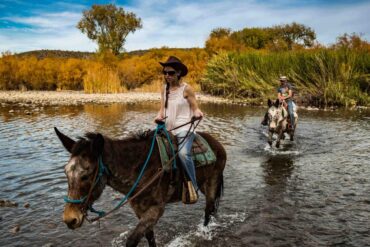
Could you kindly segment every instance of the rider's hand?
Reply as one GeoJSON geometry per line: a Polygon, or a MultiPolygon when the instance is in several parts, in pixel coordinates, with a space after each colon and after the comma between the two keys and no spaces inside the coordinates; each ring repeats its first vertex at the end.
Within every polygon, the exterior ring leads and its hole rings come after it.
{"type": "Polygon", "coordinates": [[[162,115],[158,114],[155,118],[153,122],[156,123],[159,121],[163,121],[164,119],[164,117],[162,115]]]}
{"type": "Polygon", "coordinates": [[[203,112],[199,109],[198,109],[194,111],[194,115],[192,115],[196,118],[202,118],[204,116],[203,112]]]}

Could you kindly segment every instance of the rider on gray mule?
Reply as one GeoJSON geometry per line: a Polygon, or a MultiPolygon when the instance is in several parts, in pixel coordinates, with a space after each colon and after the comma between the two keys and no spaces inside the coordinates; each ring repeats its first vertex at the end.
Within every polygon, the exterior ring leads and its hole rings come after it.
{"type": "Polygon", "coordinates": [[[278,89],[278,98],[281,103],[285,106],[285,104],[287,104],[288,112],[290,119],[290,129],[294,131],[295,125],[294,107],[293,94],[292,89],[292,85],[289,83],[288,82],[286,76],[281,76],[279,80],[280,82],[281,83],[279,88],[278,89]]]}
{"type": "MultiPolygon", "coordinates": [[[[279,79],[280,83],[281,83],[278,89],[278,93],[277,97],[281,103],[285,106],[287,105],[289,117],[290,117],[290,123],[289,128],[293,131],[294,131],[295,125],[295,119],[294,110],[295,106],[293,98],[292,85],[287,81],[287,77],[282,75],[279,79]]],[[[261,124],[266,126],[268,123],[268,116],[267,111],[266,113],[263,120],[261,124]]]]}

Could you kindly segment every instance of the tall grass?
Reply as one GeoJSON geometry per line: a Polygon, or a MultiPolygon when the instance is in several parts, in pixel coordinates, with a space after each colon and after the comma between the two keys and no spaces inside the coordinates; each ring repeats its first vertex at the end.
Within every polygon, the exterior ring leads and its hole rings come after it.
{"type": "Polygon", "coordinates": [[[332,49],[318,49],[316,50],[310,50],[290,52],[268,53],[260,51],[259,52],[231,53],[222,53],[215,56],[208,63],[201,85],[203,91],[216,95],[220,95],[235,99],[247,98],[251,99],[272,97],[276,97],[276,89],[279,85],[278,78],[282,75],[286,75],[291,83],[295,86],[294,91],[301,97],[312,103],[323,106],[336,105],[344,106],[363,105],[367,105],[370,103],[369,92],[370,53],[366,52],[360,52],[347,49],[334,50],[332,49]]]}
{"type": "Polygon", "coordinates": [[[93,66],[87,69],[87,73],[84,79],[84,93],[118,93],[127,91],[126,88],[121,85],[121,81],[119,75],[119,73],[117,69],[100,64],[94,64],[93,66]]]}

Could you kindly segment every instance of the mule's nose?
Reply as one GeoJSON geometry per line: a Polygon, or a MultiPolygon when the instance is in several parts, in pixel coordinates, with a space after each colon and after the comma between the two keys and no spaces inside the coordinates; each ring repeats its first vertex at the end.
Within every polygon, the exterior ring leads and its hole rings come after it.
{"type": "Polygon", "coordinates": [[[69,227],[67,228],[74,229],[75,229],[79,227],[80,223],[79,219],[76,217],[64,217],[63,219],[64,223],[69,227]]]}
{"type": "MultiPolygon", "coordinates": [[[[75,229],[81,226],[82,224],[83,219],[83,215],[81,214],[77,211],[77,212],[73,210],[65,210],[63,216],[63,220],[66,225],[71,229],[75,229]]],[[[68,208],[66,209],[72,209],[70,208],[66,207],[68,208]]]]}

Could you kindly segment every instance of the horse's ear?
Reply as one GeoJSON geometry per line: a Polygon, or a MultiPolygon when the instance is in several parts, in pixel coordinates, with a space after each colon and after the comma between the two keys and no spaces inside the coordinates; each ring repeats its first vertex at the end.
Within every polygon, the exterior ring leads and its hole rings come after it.
{"type": "Polygon", "coordinates": [[[62,143],[63,145],[70,154],[72,151],[72,149],[75,143],[75,141],[70,138],[62,133],[55,127],[54,128],[54,129],[58,137],[62,143]]]}
{"type": "Polygon", "coordinates": [[[280,102],[279,99],[276,99],[275,103],[274,104],[276,108],[279,107],[280,102]]]}
{"type": "Polygon", "coordinates": [[[92,143],[92,153],[98,156],[100,156],[102,154],[104,146],[104,139],[103,137],[99,132],[93,140],[92,143]]]}
{"type": "Polygon", "coordinates": [[[272,102],[269,98],[267,102],[267,103],[270,108],[272,106],[272,102]]]}

